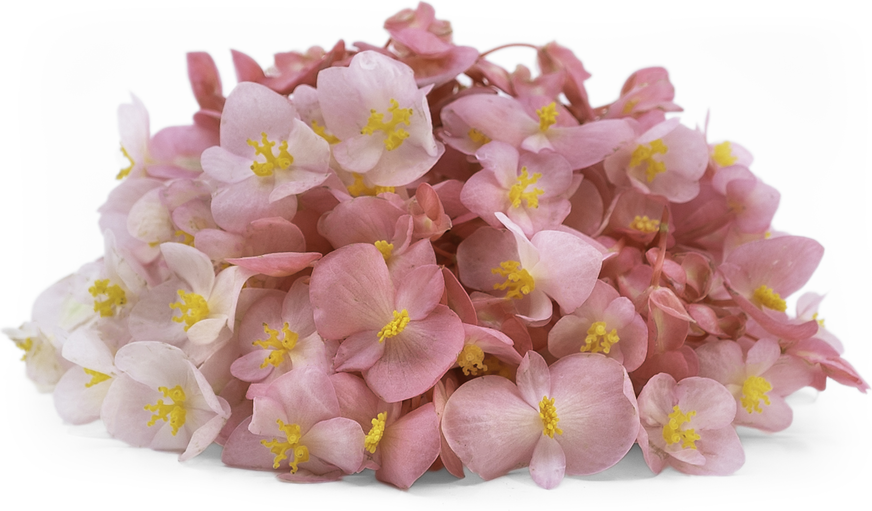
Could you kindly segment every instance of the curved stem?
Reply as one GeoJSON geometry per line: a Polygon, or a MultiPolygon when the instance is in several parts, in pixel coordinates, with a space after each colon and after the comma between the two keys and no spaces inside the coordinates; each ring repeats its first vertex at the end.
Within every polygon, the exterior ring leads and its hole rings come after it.
{"type": "Polygon", "coordinates": [[[525,43],[510,43],[493,48],[487,51],[480,54],[479,58],[483,58],[490,54],[499,50],[508,48],[513,47],[526,47],[531,48],[538,51],[539,47],[531,44],[525,43]]]}

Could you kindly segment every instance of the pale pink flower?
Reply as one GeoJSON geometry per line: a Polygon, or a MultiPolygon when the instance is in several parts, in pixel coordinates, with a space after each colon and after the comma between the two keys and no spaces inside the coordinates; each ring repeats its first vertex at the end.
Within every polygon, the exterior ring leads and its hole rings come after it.
{"type": "Polygon", "coordinates": [[[282,470],[279,479],[295,482],[320,482],[340,479],[342,475],[359,471],[363,457],[364,434],[359,424],[350,419],[340,416],[340,405],[331,380],[322,370],[312,367],[302,367],[294,369],[275,380],[254,397],[254,412],[250,420],[242,421],[225,444],[222,460],[229,465],[247,468],[282,470]]]}
{"type": "Polygon", "coordinates": [[[646,193],[661,195],[673,202],[680,203],[691,201],[699,192],[699,180],[704,174],[708,161],[708,150],[704,136],[701,132],[687,128],[680,124],[677,117],[657,124],[643,133],[630,143],[624,144],[616,153],[605,160],[605,169],[609,179],[614,184],[620,186],[633,186],[646,193]]]}
{"type": "Polygon", "coordinates": [[[347,171],[365,174],[371,183],[381,186],[401,186],[411,183],[426,173],[444,153],[443,145],[435,140],[426,97],[429,87],[419,90],[410,67],[372,51],[366,51],[356,54],[347,68],[335,67],[323,70],[318,76],[317,87],[321,110],[328,130],[341,141],[331,146],[333,157],[347,171]]]}
{"type": "Polygon", "coordinates": [[[389,402],[395,402],[421,394],[430,389],[454,363],[463,345],[463,330],[461,321],[454,312],[439,303],[443,295],[444,285],[441,269],[435,265],[421,265],[394,282],[382,254],[374,245],[357,243],[343,247],[329,254],[316,265],[311,278],[311,296],[316,327],[325,339],[341,341],[334,363],[337,371],[361,371],[369,387],[381,398],[389,402]]]}
{"type": "Polygon", "coordinates": [[[739,469],[744,464],[744,452],[732,423],[736,410],[735,402],[727,389],[718,382],[708,378],[692,377],[683,379],[677,383],[671,375],[661,373],[651,378],[638,396],[638,402],[641,425],[638,441],[648,465],[654,473],[660,473],[667,464],[684,473],[703,475],[727,475],[739,469]]]}
{"type": "Polygon", "coordinates": [[[602,262],[602,255],[596,248],[578,237],[568,233],[550,230],[540,231],[528,240],[519,227],[501,213],[496,213],[508,230],[499,230],[489,227],[481,227],[458,246],[457,258],[460,280],[469,287],[501,296],[514,303],[520,315],[529,321],[540,322],[549,319],[552,314],[551,298],[555,300],[564,311],[572,311],[583,303],[593,290],[602,262]]]}
{"type": "Polygon", "coordinates": [[[212,443],[230,415],[230,407],[226,401],[215,395],[210,384],[179,348],[160,342],[135,342],[122,347],[115,356],[115,365],[120,374],[116,376],[103,402],[101,416],[109,434],[132,445],[160,450],[183,451],[179,458],[182,462],[198,455],[212,443]]]}
{"type": "Polygon", "coordinates": [[[739,343],[731,341],[719,341],[702,345],[696,351],[699,361],[699,376],[715,379],[725,386],[732,394],[737,404],[734,424],[752,427],[771,432],[781,431],[789,426],[792,421],[792,410],[783,398],[812,382],[812,372],[808,364],[793,356],[783,355],[778,342],[770,339],[759,339],[744,351],[739,343]]]}
{"type": "Polygon", "coordinates": [[[470,380],[455,391],[446,403],[442,418],[443,431],[450,446],[468,468],[486,480],[500,476],[516,468],[529,466],[531,476],[538,485],[547,489],[556,487],[565,475],[586,475],[603,471],[618,462],[633,444],[639,429],[636,401],[626,372],[619,363],[597,354],[577,354],[563,358],[549,368],[542,357],[534,352],[528,352],[518,369],[517,386],[501,376],[486,376],[470,380]]]}

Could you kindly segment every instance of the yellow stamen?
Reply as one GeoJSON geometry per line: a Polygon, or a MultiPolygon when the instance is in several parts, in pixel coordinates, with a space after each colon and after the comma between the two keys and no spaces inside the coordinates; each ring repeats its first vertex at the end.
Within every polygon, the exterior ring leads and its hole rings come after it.
{"type": "Polygon", "coordinates": [[[460,367],[465,375],[477,376],[480,371],[484,372],[488,370],[488,366],[484,364],[484,352],[479,346],[472,344],[465,344],[462,350],[457,357],[457,363],[460,367]]]}
{"type": "Polygon", "coordinates": [[[485,134],[479,130],[475,128],[469,128],[468,135],[471,140],[477,144],[484,145],[492,141],[485,134]]]}
{"type": "Polygon", "coordinates": [[[377,415],[377,417],[371,420],[372,427],[365,437],[365,449],[370,453],[375,453],[378,445],[383,436],[385,427],[386,417],[386,412],[382,412],[377,415]]]}
{"type": "Polygon", "coordinates": [[[126,157],[130,164],[127,168],[122,168],[116,176],[116,179],[119,180],[124,179],[122,178],[127,177],[135,166],[135,162],[125,148],[122,145],[120,149],[125,159],[126,157]]]}
{"type": "Polygon", "coordinates": [[[333,135],[326,132],[326,127],[318,124],[317,120],[312,120],[312,130],[318,135],[328,142],[328,144],[335,144],[340,142],[340,139],[339,139],[333,135]]]}
{"type": "Polygon", "coordinates": [[[632,112],[636,105],[640,102],[640,98],[634,98],[626,102],[622,110],[623,115],[624,114],[628,114],[632,112]]]}
{"type": "Polygon", "coordinates": [[[408,324],[410,320],[407,310],[405,308],[400,312],[393,310],[393,319],[384,326],[378,333],[379,341],[381,343],[387,338],[391,338],[402,332],[408,324]]]}
{"type": "Polygon", "coordinates": [[[662,139],[655,139],[647,145],[641,144],[633,151],[630,163],[630,167],[636,167],[644,163],[646,164],[646,174],[647,182],[652,182],[657,175],[666,171],[666,167],[664,162],[655,160],[653,155],[660,154],[666,154],[669,148],[663,143],[662,139]]]}
{"type": "Polygon", "coordinates": [[[384,143],[387,150],[391,151],[401,146],[404,140],[411,135],[405,129],[396,127],[400,123],[410,126],[410,117],[414,111],[410,108],[401,109],[396,99],[390,99],[391,106],[387,109],[391,116],[391,120],[385,122],[384,119],[385,114],[378,113],[374,108],[370,110],[371,113],[366,126],[361,130],[361,134],[373,135],[375,131],[381,131],[387,136],[384,143]]]}
{"type": "Polygon", "coordinates": [[[536,110],[536,112],[540,120],[540,131],[545,132],[548,128],[556,123],[556,118],[559,113],[556,108],[556,102],[553,102],[536,110]]]}
{"type": "Polygon", "coordinates": [[[271,440],[261,440],[261,444],[269,449],[271,453],[275,454],[273,468],[278,469],[282,460],[288,459],[287,452],[292,450],[293,454],[293,460],[289,462],[290,468],[290,473],[295,474],[298,469],[298,464],[309,460],[309,453],[307,447],[299,444],[301,437],[301,427],[297,424],[285,424],[281,419],[277,419],[277,423],[281,432],[285,434],[286,441],[279,441],[276,437],[271,440]]]}
{"type": "Polygon", "coordinates": [[[760,307],[764,307],[782,312],[786,311],[786,301],[781,298],[780,295],[771,288],[765,285],[762,285],[754,290],[753,297],[753,302],[760,307]]]}
{"type": "Polygon", "coordinates": [[[155,413],[147,423],[149,427],[154,426],[158,420],[168,421],[172,428],[172,435],[175,436],[180,428],[185,424],[186,418],[186,411],[183,404],[187,398],[180,384],[169,390],[167,387],[159,387],[158,390],[163,396],[172,400],[172,404],[165,404],[163,400],[159,399],[155,405],[145,405],[144,410],[150,411],[155,413]]]}
{"type": "Polygon", "coordinates": [[[494,290],[507,290],[506,298],[513,298],[520,299],[531,292],[535,289],[535,283],[533,278],[526,269],[521,269],[518,261],[509,260],[501,262],[499,268],[491,268],[492,273],[506,277],[505,282],[498,284],[494,284],[494,290]]]}
{"type": "Polygon", "coordinates": [[[95,298],[93,310],[99,313],[101,317],[115,316],[116,308],[126,304],[126,295],[123,289],[117,285],[109,285],[109,279],[101,279],[95,281],[93,286],[88,289],[91,296],[95,298]],[[98,296],[106,296],[105,300],[99,300],[98,296]]]}
{"type": "Polygon", "coordinates": [[[721,167],[725,167],[733,165],[738,159],[738,157],[732,154],[731,144],[728,140],[714,146],[713,155],[714,161],[721,167]]]}
{"type": "Polygon", "coordinates": [[[647,215],[641,216],[636,215],[634,219],[629,226],[632,229],[648,234],[659,231],[660,221],[655,219],[650,219],[647,215]]]}
{"type": "Polygon", "coordinates": [[[110,380],[111,376],[105,374],[97,371],[86,368],[83,368],[84,372],[88,375],[92,377],[90,382],[86,383],[84,387],[89,388],[105,381],[110,380]]]}
{"type": "Polygon", "coordinates": [[[585,344],[581,346],[580,352],[604,353],[608,354],[612,345],[620,340],[615,328],[608,332],[606,323],[601,320],[592,324],[588,330],[585,340],[585,344]]]}
{"type": "Polygon", "coordinates": [[[172,309],[177,309],[181,312],[182,316],[173,316],[172,321],[179,323],[185,323],[184,331],[187,331],[192,325],[208,316],[209,312],[208,304],[203,296],[192,292],[188,293],[179,288],[178,293],[184,303],[180,302],[175,302],[168,305],[172,309]]]}
{"type": "Polygon", "coordinates": [[[543,423],[543,434],[552,438],[556,432],[556,434],[562,435],[563,431],[556,425],[559,420],[554,403],[555,399],[553,397],[549,400],[547,396],[543,396],[543,397],[539,404],[539,415],[543,423]]]}
{"type": "Polygon", "coordinates": [[[189,246],[194,246],[194,236],[182,230],[176,230],[174,234],[175,236],[183,238],[180,242],[189,246]]]}
{"type": "Polygon", "coordinates": [[[27,337],[23,341],[15,340],[14,341],[17,347],[25,352],[20,359],[22,361],[26,361],[28,355],[34,346],[34,339],[27,337]]]}
{"type": "Polygon", "coordinates": [[[663,437],[668,445],[672,445],[681,442],[683,448],[690,448],[696,450],[695,442],[701,438],[700,435],[696,434],[694,429],[681,429],[682,425],[689,422],[692,417],[696,415],[696,411],[691,411],[685,414],[681,411],[678,405],[674,405],[673,412],[668,415],[669,421],[664,426],[662,431],[663,437]]]}
{"type": "Polygon", "coordinates": [[[747,378],[743,384],[741,403],[744,408],[750,413],[755,412],[762,413],[762,409],[760,406],[760,401],[763,400],[767,406],[771,404],[770,400],[766,393],[772,390],[772,386],[765,378],[758,376],[752,376],[747,378]]]}
{"type": "Polygon", "coordinates": [[[357,173],[353,173],[354,183],[347,187],[350,195],[354,197],[365,196],[375,196],[381,193],[391,192],[392,194],[395,190],[395,187],[389,186],[381,186],[369,187],[365,184],[363,176],[357,173]]]}
{"type": "Polygon", "coordinates": [[[273,148],[277,142],[268,140],[267,134],[262,132],[262,145],[250,139],[247,140],[248,145],[254,148],[256,156],[259,155],[264,157],[266,162],[262,163],[255,160],[250,167],[254,174],[261,177],[271,176],[276,168],[287,169],[293,164],[294,158],[288,151],[288,142],[283,140],[279,147],[279,153],[277,157],[273,153],[273,148]]]}
{"type": "Polygon", "coordinates": [[[528,171],[526,167],[522,167],[522,171],[515,184],[513,184],[509,191],[509,198],[512,202],[512,207],[516,208],[520,207],[522,200],[526,201],[526,206],[530,208],[538,208],[538,196],[545,193],[542,189],[536,188],[528,192],[526,190],[528,186],[534,184],[542,177],[542,173],[534,173],[532,177],[529,176],[528,171]]]}
{"type": "Polygon", "coordinates": [[[269,349],[269,353],[264,360],[260,367],[261,369],[265,368],[270,364],[277,368],[284,360],[284,356],[294,349],[298,340],[299,335],[295,332],[291,331],[289,327],[289,323],[285,322],[282,327],[281,331],[272,329],[265,323],[263,324],[264,332],[268,335],[268,339],[254,341],[252,345],[265,349],[269,349]],[[282,336],[280,340],[279,336],[280,332],[282,336]]]}
{"type": "Polygon", "coordinates": [[[375,247],[380,251],[385,261],[387,261],[390,259],[394,245],[384,240],[379,240],[374,243],[375,247]]]}
{"type": "Polygon", "coordinates": [[[816,312],[811,316],[813,320],[817,321],[817,322],[821,328],[825,328],[825,320],[824,318],[818,319],[819,314],[820,313],[816,312]]]}

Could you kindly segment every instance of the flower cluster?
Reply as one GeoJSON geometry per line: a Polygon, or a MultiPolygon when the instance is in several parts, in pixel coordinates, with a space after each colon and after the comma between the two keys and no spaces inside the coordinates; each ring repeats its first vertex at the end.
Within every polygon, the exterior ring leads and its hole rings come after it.
{"type": "Polygon", "coordinates": [[[667,466],[691,474],[732,474],[745,460],[736,425],[774,432],[788,428],[793,414],[784,397],[807,385],[822,390],[830,379],[866,392],[868,385],[842,356],[843,346],[818,317],[819,294],[803,294],[790,314],[786,299],[804,287],[824,255],[817,241],[771,229],[780,194],[751,172],[752,154],[734,141],[709,141],[704,132],[681,125],[667,71],[645,68],[631,75],[613,102],[595,108],[584,89],[588,73],[573,52],[555,43],[535,47],[539,73],[520,65],[509,73],[473,48],[453,44],[451,26],[423,2],[387,19],[388,45],[359,43],[278,54],[267,71],[241,52],[232,53],[239,84],[225,96],[214,61],[205,53],[188,54],[188,73],[199,108],[190,125],[150,132],[148,112],[138,98],[118,109],[123,160],[118,185],[100,210],[104,255],[48,289],[37,299],[31,321],[5,332],[23,351],[28,375],[41,389],[53,390],[58,413],[73,425],[101,419],[111,435],[132,445],[179,452],[185,461],[217,441],[228,466],[277,471],[279,479],[298,482],[330,481],[371,468],[380,481],[406,489],[428,470],[442,469],[463,478],[465,467],[487,480],[526,466],[537,485],[552,489],[567,475],[594,474],[615,465],[637,442],[655,474],[667,466]]]}

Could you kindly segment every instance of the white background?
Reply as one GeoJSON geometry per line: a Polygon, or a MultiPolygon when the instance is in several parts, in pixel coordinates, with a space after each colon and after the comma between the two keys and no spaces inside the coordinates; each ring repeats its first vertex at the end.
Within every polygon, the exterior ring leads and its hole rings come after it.
{"type": "MultiPolygon", "coordinates": [[[[821,311],[828,327],[846,343],[846,356],[868,380],[872,377],[870,243],[869,182],[872,47],[861,2],[679,2],[675,1],[589,2],[564,1],[486,2],[434,0],[438,18],[452,21],[455,42],[484,50],[513,41],[540,44],[555,40],[573,50],[593,76],[586,84],[596,106],[614,100],[624,80],[636,69],[658,65],[668,68],[686,126],[701,125],[710,111],[709,139],[739,141],[755,155],[754,171],[783,194],[775,228],[817,239],[827,248],[824,260],[806,289],[829,293],[821,311]]],[[[181,2],[130,3],[89,1],[32,3],[25,7],[4,7],[0,22],[0,176],[0,326],[13,327],[27,320],[38,292],[103,252],[95,209],[106,199],[121,163],[115,109],[135,92],[150,111],[152,130],[188,122],[196,106],[187,81],[185,51],[209,50],[219,65],[227,94],[235,83],[229,48],[246,52],[266,67],[275,52],[332,46],[338,39],[384,44],[383,20],[415,1],[317,2],[181,2]]],[[[10,341],[0,340],[0,432],[3,499],[28,499],[45,506],[64,503],[119,506],[125,509],[184,508],[188,505],[252,505],[251,509],[332,504],[384,509],[406,504],[427,509],[449,505],[511,509],[564,502],[579,506],[636,505],[654,508],[778,507],[870,504],[872,397],[833,383],[825,393],[803,392],[794,399],[794,424],[775,436],[742,430],[747,464],[731,477],[688,477],[670,470],[654,478],[636,448],[615,468],[590,478],[567,477],[555,491],[539,490],[524,470],[487,483],[473,475],[458,483],[444,472],[424,475],[407,493],[375,482],[370,473],[350,477],[341,483],[304,486],[278,483],[271,474],[224,468],[218,448],[182,465],[171,454],[133,448],[106,437],[101,425],[67,426],[56,416],[50,395],[39,395],[25,377],[21,354],[10,341]]],[[[534,61],[531,49],[499,53],[495,60],[507,66],[534,61]]]]}

